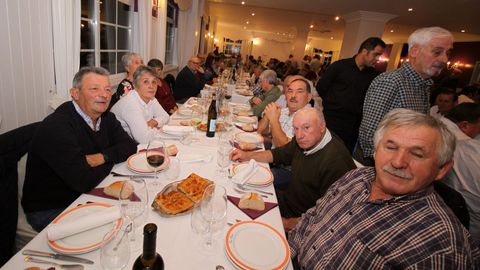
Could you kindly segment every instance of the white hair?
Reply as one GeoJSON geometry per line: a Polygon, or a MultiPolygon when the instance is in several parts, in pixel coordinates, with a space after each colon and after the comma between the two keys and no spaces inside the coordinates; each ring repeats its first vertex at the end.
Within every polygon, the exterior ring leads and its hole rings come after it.
{"type": "Polygon", "coordinates": [[[414,45],[424,45],[431,41],[433,38],[442,37],[450,38],[453,43],[454,38],[451,33],[447,30],[443,28],[439,27],[427,27],[425,28],[421,28],[416,30],[410,35],[408,39],[408,45],[410,50],[414,45]]]}

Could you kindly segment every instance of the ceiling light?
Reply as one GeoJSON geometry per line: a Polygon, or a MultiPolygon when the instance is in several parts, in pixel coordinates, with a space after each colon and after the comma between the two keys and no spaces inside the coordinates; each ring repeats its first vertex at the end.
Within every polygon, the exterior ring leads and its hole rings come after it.
{"type": "Polygon", "coordinates": [[[246,24],[249,24],[249,21],[246,21],[246,24]]]}
{"type": "Polygon", "coordinates": [[[311,23],[310,28],[313,28],[315,26],[312,24],[311,23]]]}
{"type": "Polygon", "coordinates": [[[389,31],[392,33],[395,31],[392,29],[389,31]]]}
{"type": "Polygon", "coordinates": [[[255,13],[251,13],[251,16],[255,16],[255,13]]]}
{"type": "Polygon", "coordinates": [[[333,40],[333,37],[330,37],[331,40],[333,40]]]}
{"type": "Polygon", "coordinates": [[[460,31],[463,33],[465,33],[465,30],[463,29],[460,31]]]}
{"type": "Polygon", "coordinates": [[[248,27],[244,26],[243,29],[246,29],[248,27]]]}
{"type": "Polygon", "coordinates": [[[245,5],[245,1],[242,1],[241,4],[244,5],[245,5]]]}
{"type": "Polygon", "coordinates": [[[337,16],[335,17],[335,21],[337,21],[341,18],[338,16],[337,16]]]}
{"type": "Polygon", "coordinates": [[[277,36],[278,35],[281,33],[277,32],[277,36]]]}
{"type": "Polygon", "coordinates": [[[410,12],[413,11],[413,8],[408,8],[409,13],[410,12]]]}

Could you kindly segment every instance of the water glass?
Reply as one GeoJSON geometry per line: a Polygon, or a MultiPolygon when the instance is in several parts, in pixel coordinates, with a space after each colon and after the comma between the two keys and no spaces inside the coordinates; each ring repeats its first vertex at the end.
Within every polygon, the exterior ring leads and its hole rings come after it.
{"type": "Polygon", "coordinates": [[[172,181],[177,179],[180,173],[180,163],[178,159],[176,158],[170,158],[170,162],[169,167],[166,172],[166,176],[169,181],[172,181]]]}
{"type": "Polygon", "coordinates": [[[215,245],[215,239],[224,228],[226,223],[227,209],[227,199],[226,190],[224,187],[217,184],[211,184],[205,189],[203,197],[200,203],[200,211],[204,226],[205,226],[206,239],[203,246],[207,249],[214,249],[215,245]]]}
{"type": "Polygon", "coordinates": [[[104,237],[103,240],[103,244],[100,251],[100,261],[103,269],[107,270],[111,270],[122,269],[127,266],[130,256],[130,247],[128,235],[125,231],[121,230],[115,236],[111,236],[109,231],[104,237]]]}
{"type": "Polygon", "coordinates": [[[229,140],[228,133],[229,132],[223,132],[219,134],[219,140],[217,148],[217,164],[220,168],[218,171],[220,175],[220,176],[225,177],[227,176],[226,168],[230,165],[230,153],[232,149],[232,147],[229,140]]]}
{"type": "Polygon", "coordinates": [[[133,223],[133,230],[130,238],[131,246],[131,250],[135,251],[140,249],[142,245],[142,240],[141,233],[137,233],[139,227],[140,229],[147,219],[148,211],[148,192],[145,181],[139,178],[132,178],[129,180],[125,181],[120,194],[124,194],[119,199],[121,212],[122,214],[124,224],[133,223]]]}

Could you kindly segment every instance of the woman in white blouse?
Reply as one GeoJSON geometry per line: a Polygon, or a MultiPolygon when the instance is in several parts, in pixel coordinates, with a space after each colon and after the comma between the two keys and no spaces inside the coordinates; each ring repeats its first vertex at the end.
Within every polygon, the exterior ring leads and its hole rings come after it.
{"type": "Polygon", "coordinates": [[[133,74],[133,82],[135,90],[130,91],[128,95],[119,100],[112,108],[111,110],[119,121],[126,132],[135,140],[139,143],[148,143],[150,139],[158,130],[161,127],[169,121],[169,114],[164,110],[155,97],[158,81],[154,70],[146,66],[139,66],[133,74]]]}

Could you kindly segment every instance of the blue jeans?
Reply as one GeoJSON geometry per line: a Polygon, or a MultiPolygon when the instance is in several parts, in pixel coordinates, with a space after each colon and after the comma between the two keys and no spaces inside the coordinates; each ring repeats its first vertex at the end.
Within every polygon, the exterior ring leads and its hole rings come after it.
{"type": "Polygon", "coordinates": [[[34,212],[26,213],[25,212],[28,223],[32,226],[32,228],[38,232],[42,231],[45,227],[53,221],[64,209],[49,209],[51,210],[46,210],[34,212]]]}

